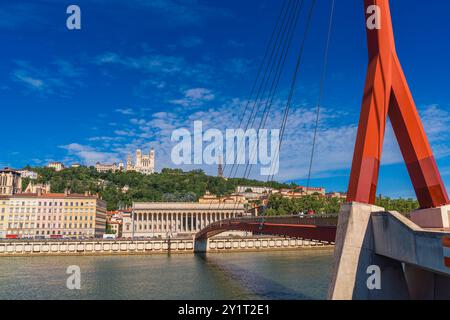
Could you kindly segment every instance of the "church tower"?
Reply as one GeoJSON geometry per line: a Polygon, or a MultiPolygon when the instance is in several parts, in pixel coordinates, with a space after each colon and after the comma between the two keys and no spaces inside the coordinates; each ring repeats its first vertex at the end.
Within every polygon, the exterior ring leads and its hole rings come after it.
{"type": "Polygon", "coordinates": [[[128,153],[126,164],[126,171],[130,171],[133,170],[132,165],[132,158],[130,153],[128,153]]]}
{"type": "Polygon", "coordinates": [[[141,149],[137,149],[136,152],[136,162],[135,164],[136,168],[141,168],[142,166],[142,153],[141,149]]]}
{"type": "Polygon", "coordinates": [[[151,148],[149,156],[150,156],[150,165],[154,170],[155,164],[155,152],[154,148],[151,148]]]}

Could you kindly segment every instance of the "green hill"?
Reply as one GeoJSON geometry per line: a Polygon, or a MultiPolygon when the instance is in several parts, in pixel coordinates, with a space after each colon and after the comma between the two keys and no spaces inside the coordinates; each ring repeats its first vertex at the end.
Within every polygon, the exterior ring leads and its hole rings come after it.
{"type": "MultiPolygon", "coordinates": [[[[296,185],[273,182],[266,183],[254,180],[236,178],[227,180],[219,177],[208,176],[201,170],[186,172],[174,169],[163,169],[161,173],[150,175],[145,175],[135,172],[99,173],[92,167],[67,168],[59,172],[49,168],[35,168],[27,167],[38,174],[37,183],[51,183],[51,192],[62,193],[68,188],[73,193],[82,193],[89,191],[94,194],[99,193],[108,205],[108,210],[117,210],[121,205],[129,206],[135,201],[142,201],[157,202],[161,201],[178,202],[195,202],[208,191],[221,196],[233,193],[237,185],[256,186],[264,186],[276,188],[288,188],[296,185]],[[126,192],[122,189],[126,186],[130,189],[126,192]]],[[[28,185],[30,179],[23,179],[23,188],[28,185]]]]}

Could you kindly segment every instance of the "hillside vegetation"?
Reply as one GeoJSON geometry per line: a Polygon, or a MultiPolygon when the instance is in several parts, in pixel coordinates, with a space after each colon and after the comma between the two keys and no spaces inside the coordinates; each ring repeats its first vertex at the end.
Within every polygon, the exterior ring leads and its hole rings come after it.
{"type": "MultiPolygon", "coordinates": [[[[133,201],[142,201],[157,202],[161,201],[176,202],[195,202],[208,191],[219,196],[229,195],[235,191],[236,186],[240,185],[251,186],[264,186],[276,188],[288,188],[296,185],[290,184],[284,184],[273,182],[266,183],[254,180],[242,179],[226,179],[206,175],[202,170],[198,170],[187,172],[171,169],[163,169],[161,173],[156,173],[152,175],[144,175],[136,172],[98,173],[94,167],[81,167],[77,168],[68,168],[58,172],[48,168],[27,168],[38,173],[39,177],[35,182],[40,183],[51,183],[51,192],[62,193],[68,188],[73,193],[82,193],[89,191],[94,194],[99,193],[108,205],[108,210],[115,210],[121,206],[130,206],[133,201]],[[125,186],[129,188],[127,192],[123,191],[125,186]]],[[[23,179],[23,189],[29,184],[29,179],[23,179]]]]}

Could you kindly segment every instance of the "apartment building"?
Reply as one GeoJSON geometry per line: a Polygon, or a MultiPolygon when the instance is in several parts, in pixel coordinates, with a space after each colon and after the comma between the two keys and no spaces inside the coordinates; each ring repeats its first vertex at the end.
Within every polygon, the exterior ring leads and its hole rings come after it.
{"type": "Polygon", "coordinates": [[[85,194],[55,193],[26,193],[16,194],[9,197],[4,197],[0,199],[0,238],[102,238],[106,227],[106,202],[101,199],[96,195],[85,194]]]}

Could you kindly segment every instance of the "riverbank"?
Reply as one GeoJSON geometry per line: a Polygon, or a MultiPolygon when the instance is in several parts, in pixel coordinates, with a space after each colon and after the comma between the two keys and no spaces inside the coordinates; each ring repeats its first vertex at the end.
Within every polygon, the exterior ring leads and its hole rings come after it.
{"type": "MultiPolygon", "coordinates": [[[[190,254],[194,253],[194,239],[189,238],[187,239],[159,239],[137,240],[133,241],[129,240],[122,240],[118,241],[110,240],[58,241],[8,241],[0,242],[0,257],[25,256],[25,257],[48,256],[76,256],[129,255],[174,254],[190,254]]],[[[247,237],[243,238],[213,238],[208,240],[208,252],[216,253],[225,252],[240,252],[277,251],[303,249],[328,248],[334,248],[331,245],[314,241],[299,239],[293,239],[274,237],[247,237]]]]}

